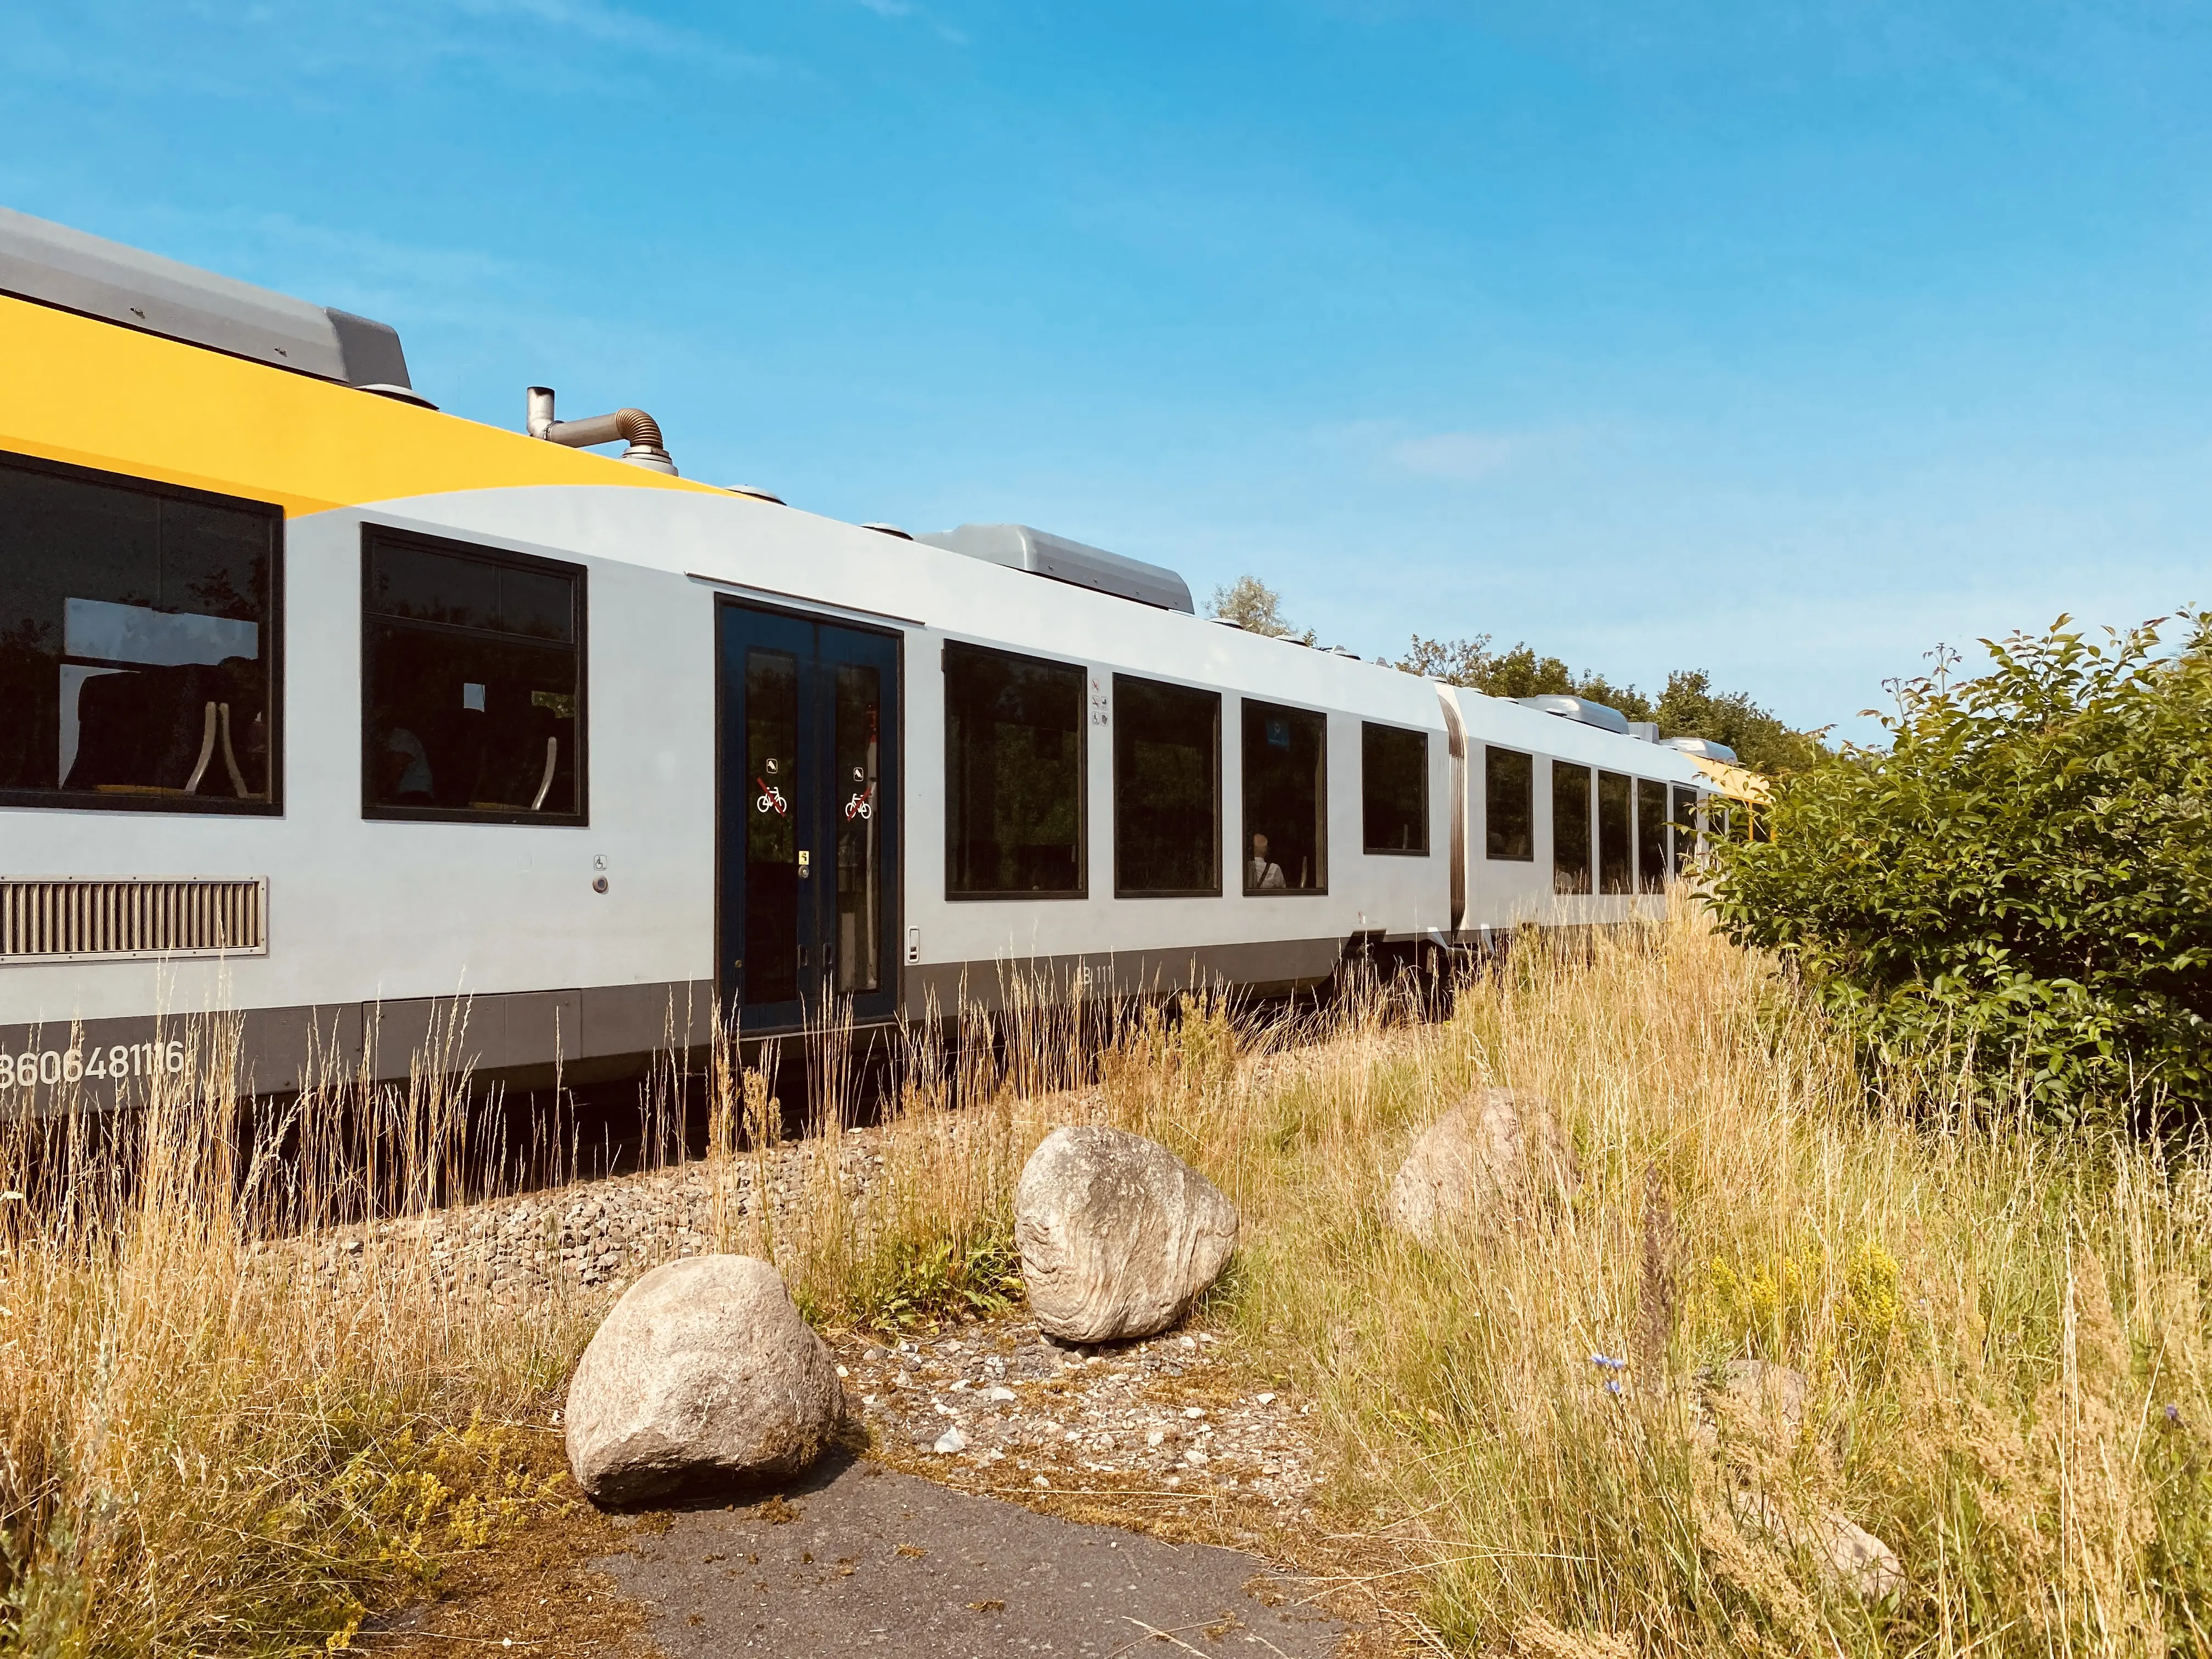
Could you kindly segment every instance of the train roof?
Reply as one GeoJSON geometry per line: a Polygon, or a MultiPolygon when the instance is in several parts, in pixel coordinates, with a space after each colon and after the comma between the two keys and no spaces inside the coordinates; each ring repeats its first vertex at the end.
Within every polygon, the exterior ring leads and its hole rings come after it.
{"type": "Polygon", "coordinates": [[[296,299],[6,208],[0,208],[0,293],[67,309],[117,325],[347,386],[416,400],[398,331],[386,324],[296,299]]]}
{"type": "MultiPolygon", "coordinates": [[[[413,392],[398,332],[386,326],[0,208],[0,351],[8,395],[0,398],[0,448],[279,504],[289,518],[353,507],[421,516],[424,529],[473,523],[480,532],[556,543],[544,487],[586,490],[559,519],[601,556],[744,586],[744,573],[720,544],[731,512],[767,515],[751,523],[786,555],[868,564],[875,579],[864,590],[896,596],[885,609],[930,610],[927,592],[984,592],[1035,625],[1076,618],[1101,647],[1149,617],[1194,615],[1189,588],[1176,572],[1019,525],[974,525],[905,541],[772,504],[753,492],[720,489],[439,411],[413,392]],[[937,562],[948,553],[1006,568],[1007,575],[951,580],[937,562]],[[613,520],[678,532],[668,539],[623,533],[613,520]],[[675,492],[695,500],[651,504],[636,492],[675,492]],[[587,496],[629,512],[584,507],[587,496]],[[509,494],[499,508],[482,497],[509,494]]],[[[1352,689],[1359,676],[1395,668],[1221,629],[1190,636],[1192,672],[1224,673],[1232,662],[1273,696],[1331,684],[1353,708],[1371,701],[1352,689]]],[[[1553,750],[1638,741],[1460,690],[1458,697],[1531,720],[1529,736],[1549,727],[1553,750]]],[[[1731,793],[1747,792],[1753,775],[1706,763],[1693,771],[1731,793]]],[[[1691,757],[1653,746],[1649,757],[1682,764],[1691,757]]]]}

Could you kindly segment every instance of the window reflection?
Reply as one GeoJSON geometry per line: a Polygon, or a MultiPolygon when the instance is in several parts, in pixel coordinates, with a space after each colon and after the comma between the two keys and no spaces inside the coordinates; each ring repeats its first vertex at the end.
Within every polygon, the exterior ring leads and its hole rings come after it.
{"type": "Polygon", "coordinates": [[[836,962],[837,990],[848,993],[874,991],[880,982],[881,872],[879,867],[880,674],[875,667],[848,664],[836,667],[836,866],[838,927],[836,962]]]}
{"type": "Polygon", "coordinates": [[[1648,895],[1664,891],[1668,877],[1667,855],[1668,787],[1663,782],[1639,779],[1636,784],[1636,830],[1638,890],[1648,895]]]}
{"type": "Polygon", "coordinates": [[[1534,861],[1534,762],[1530,754],[1486,745],[1485,754],[1485,810],[1486,856],[1492,860],[1534,861]]]}
{"type": "Polygon", "coordinates": [[[1553,835],[1554,854],[1554,891],[1559,895],[1588,894],[1591,890],[1591,769],[1556,761],[1551,762],[1553,835]]]}
{"type": "Polygon", "coordinates": [[[281,516],[274,507],[202,497],[115,475],[0,457],[0,788],[36,805],[175,806],[190,810],[273,805],[274,623],[281,516]]]}
{"type": "Polygon", "coordinates": [[[1362,736],[1363,849],[1368,852],[1426,853],[1428,849],[1427,807],[1427,736],[1423,732],[1363,721],[1362,736]]]}
{"type": "Polygon", "coordinates": [[[1212,895],[1219,893],[1218,744],[1220,700],[1219,694],[1117,674],[1114,680],[1115,878],[1116,892],[1127,895],[1212,895]]]}
{"type": "Polygon", "coordinates": [[[1243,705],[1243,888],[1246,894],[1326,890],[1326,716],[1316,713],[1248,700],[1243,705]]]}
{"type": "Polygon", "coordinates": [[[364,700],[365,703],[365,810],[374,813],[501,820],[578,820],[583,814],[580,653],[582,571],[578,568],[372,530],[365,538],[364,700]]]}
{"type": "Polygon", "coordinates": [[[1600,891],[1612,896],[1632,892],[1633,883],[1632,832],[1632,780],[1625,775],[1602,770],[1598,774],[1600,891]]]}
{"type": "Polygon", "coordinates": [[[1078,896],[1084,890],[1081,774],[1085,711],[1085,672],[1079,667],[950,642],[942,657],[946,700],[947,890],[956,896],[1078,896]]]}

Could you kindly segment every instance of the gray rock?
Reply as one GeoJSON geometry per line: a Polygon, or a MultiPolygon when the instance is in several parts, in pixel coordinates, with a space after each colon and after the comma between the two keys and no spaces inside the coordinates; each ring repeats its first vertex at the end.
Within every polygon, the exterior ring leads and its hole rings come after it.
{"type": "Polygon", "coordinates": [[[1899,1559],[1891,1547],[1835,1510],[1824,1510],[1808,1517],[1794,1516],[1770,1498],[1747,1492],[1735,1494],[1735,1512],[1746,1527],[1787,1549],[1804,1551],[1825,1583],[1868,1601],[1881,1601],[1902,1589],[1906,1581],[1899,1559]]]}
{"type": "Polygon", "coordinates": [[[1546,1191],[1571,1192],[1577,1178],[1571,1146],[1548,1104],[1540,1098],[1496,1086],[1479,1089],[1428,1127],[1416,1140],[1390,1186],[1383,1209],[1387,1224],[1431,1246],[1452,1231],[1546,1191]]]}
{"type": "Polygon", "coordinates": [[[571,1379],[564,1417],[568,1462],[580,1486],[599,1504],[630,1504],[690,1488],[754,1484],[787,1478],[811,1465],[838,1437],[848,1409],[830,1352],[799,1315],[775,1267],[750,1257],[714,1255],[674,1261],[644,1275],[619,1298],[591,1340],[571,1379]]]}
{"type": "Polygon", "coordinates": [[[1144,1337],[1173,1326],[1220,1274],[1236,1245],[1239,1218],[1225,1195],[1161,1146],[1134,1134],[1099,1126],[1057,1128],[1031,1155],[1017,1185],[1016,1229],[1028,1299],[1042,1331],[1066,1343],[1089,1343],[1144,1337]]]}
{"type": "Polygon", "coordinates": [[[1790,1367],[1753,1358],[1740,1358],[1728,1361],[1721,1371],[1720,1392],[1759,1416],[1778,1420],[1795,1434],[1802,1426],[1810,1391],[1809,1379],[1803,1373],[1790,1367]]]}

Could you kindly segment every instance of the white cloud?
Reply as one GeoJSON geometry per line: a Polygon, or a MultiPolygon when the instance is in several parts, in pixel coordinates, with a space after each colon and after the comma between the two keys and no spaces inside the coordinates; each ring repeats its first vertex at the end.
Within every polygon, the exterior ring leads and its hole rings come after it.
{"type": "Polygon", "coordinates": [[[1441,433],[1399,440],[1389,447],[1389,460],[1401,470],[1419,476],[1462,482],[1479,482],[1511,470],[1527,459],[1537,443],[1530,434],[1506,432],[1462,431],[1441,433]]]}

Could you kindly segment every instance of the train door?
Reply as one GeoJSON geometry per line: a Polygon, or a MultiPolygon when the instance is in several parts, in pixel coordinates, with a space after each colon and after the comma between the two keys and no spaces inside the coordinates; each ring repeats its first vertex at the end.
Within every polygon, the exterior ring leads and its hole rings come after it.
{"type": "Polygon", "coordinates": [[[897,849],[899,639],[897,635],[723,600],[718,611],[720,722],[719,977],[725,1005],[738,1009],[744,1033],[793,1030],[832,1003],[849,1003],[853,1018],[863,1023],[892,1017],[896,1001],[897,849]]]}

